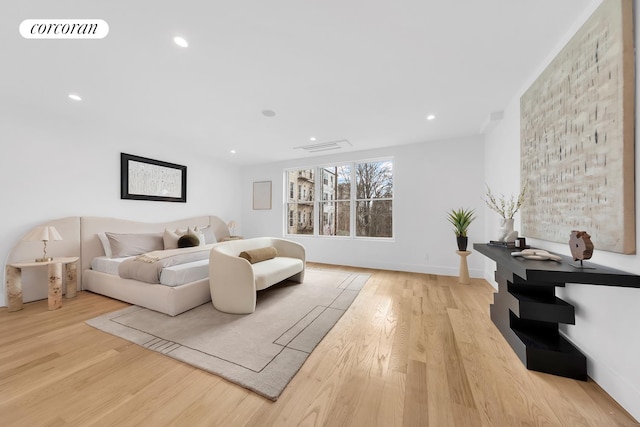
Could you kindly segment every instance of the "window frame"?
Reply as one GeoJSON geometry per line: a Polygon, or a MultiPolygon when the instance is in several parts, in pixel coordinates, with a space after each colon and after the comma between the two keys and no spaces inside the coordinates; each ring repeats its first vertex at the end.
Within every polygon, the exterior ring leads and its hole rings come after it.
{"type": "MultiPolygon", "coordinates": [[[[394,156],[384,156],[386,157],[371,158],[356,160],[331,162],[306,166],[285,168],[283,172],[285,189],[289,189],[289,173],[294,172],[311,170],[313,175],[314,189],[313,212],[313,233],[307,234],[288,233],[288,213],[284,216],[284,230],[283,235],[289,237],[310,238],[308,237],[334,239],[363,240],[372,240],[388,242],[395,241],[395,194],[396,172],[394,156]],[[375,163],[386,161],[391,162],[392,172],[392,186],[391,197],[368,199],[358,199],[356,184],[356,164],[375,163]],[[391,237],[365,236],[357,236],[356,211],[358,202],[367,200],[384,201],[391,201],[391,237]],[[322,221],[320,217],[323,203],[335,202],[349,203],[349,235],[327,235],[321,234],[319,228],[322,221]],[[350,165],[350,194],[348,199],[338,199],[336,194],[327,200],[323,199],[324,168],[337,167],[350,165]]],[[[289,212],[289,204],[296,202],[288,202],[286,195],[283,202],[285,212],[289,212]]]]}

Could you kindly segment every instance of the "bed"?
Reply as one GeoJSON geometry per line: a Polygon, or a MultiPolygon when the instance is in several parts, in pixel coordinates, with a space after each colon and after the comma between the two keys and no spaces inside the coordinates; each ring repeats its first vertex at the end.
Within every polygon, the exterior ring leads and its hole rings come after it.
{"type": "Polygon", "coordinates": [[[218,243],[229,236],[229,230],[225,223],[219,218],[215,216],[201,216],[181,220],[163,223],[148,223],[101,217],[80,217],[80,266],[82,273],[82,289],[174,316],[211,300],[208,276],[184,284],[172,285],[152,284],[130,279],[124,279],[116,275],[91,269],[91,263],[105,256],[105,251],[98,235],[105,232],[120,233],[160,233],[167,229],[203,228],[209,226],[218,243]]]}

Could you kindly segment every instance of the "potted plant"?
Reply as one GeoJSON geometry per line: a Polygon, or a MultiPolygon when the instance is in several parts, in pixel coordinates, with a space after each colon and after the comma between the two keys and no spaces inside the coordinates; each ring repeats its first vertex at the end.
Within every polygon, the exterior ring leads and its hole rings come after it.
{"type": "Polygon", "coordinates": [[[458,208],[460,209],[452,209],[448,214],[447,220],[454,226],[454,232],[457,238],[457,243],[459,251],[466,251],[468,242],[467,231],[468,227],[475,218],[475,211],[472,209],[458,208]]]}

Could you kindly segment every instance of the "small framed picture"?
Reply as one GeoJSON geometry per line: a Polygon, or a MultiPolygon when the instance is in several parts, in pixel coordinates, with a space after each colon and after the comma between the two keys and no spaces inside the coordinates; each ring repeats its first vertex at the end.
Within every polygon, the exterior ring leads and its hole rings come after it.
{"type": "Polygon", "coordinates": [[[269,210],[272,208],[272,204],[271,200],[272,196],[272,181],[261,181],[253,183],[253,210],[269,210]]]}

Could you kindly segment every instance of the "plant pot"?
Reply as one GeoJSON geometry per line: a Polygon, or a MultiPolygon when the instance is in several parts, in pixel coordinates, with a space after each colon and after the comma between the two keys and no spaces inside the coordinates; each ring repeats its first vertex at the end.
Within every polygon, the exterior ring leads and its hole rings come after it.
{"type": "Polygon", "coordinates": [[[457,236],[457,242],[458,250],[461,251],[466,251],[468,243],[468,237],[466,236],[457,236]]]}

